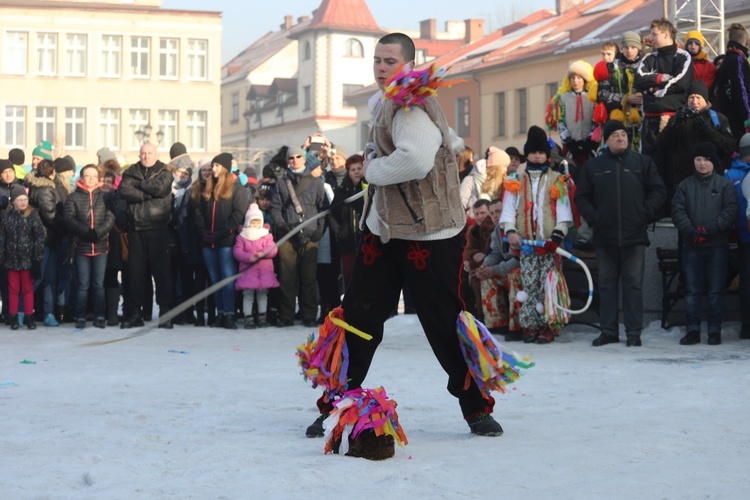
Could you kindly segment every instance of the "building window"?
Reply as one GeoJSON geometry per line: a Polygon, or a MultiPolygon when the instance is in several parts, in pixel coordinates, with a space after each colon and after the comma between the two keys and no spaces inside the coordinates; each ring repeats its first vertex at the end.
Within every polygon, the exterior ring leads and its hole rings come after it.
{"type": "Polygon", "coordinates": [[[240,107],[240,98],[239,93],[233,93],[231,96],[231,114],[230,123],[236,123],[239,121],[240,107]]]}
{"type": "Polygon", "coordinates": [[[5,146],[10,147],[24,147],[25,112],[25,108],[22,106],[5,106],[5,146]]]}
{"type": "Polygon", "coordinates": [[[133,149],[138,149],[141,145],[141,137],[136,132],[144,130],[150,124],[150,115],[148,110],[144,109],[130,109],[129,116],[128,131],[130,139],[130,147],[133,149]]]}
{"type": "Polygon", "coordinates": [[[44,76],[51,76],[56,74],[57,44],[57,35],[53,33],[38,33],[37,36],[36,48],[37,62],[37,74],[44,76]]]}
{"type": "Polygon", "coordinates": [[[101,69],[100,67],[101,76],[106,77],[121,77],[121,36],[111,35],[103,35],[102,38],[100,59],[101,69]]]}
{"type": "Polygon", "coordinates": [[[528,128],[527,121],[527,94],[526,89],[517,89],[516,94],[517,92],[518,122],[518,129],[517,133],[520,135],[526,134],[528,128]]]}
{"type": "Polygon", "coordinates": [[[343,84],[342,95],[342,106],[346,106],[345,102],[344,101],[345,96],[362,88],[363,88],[363,85],[359,84],[343,84]]]}
{"type": "Polygon", "coordinates": [[[206,126],[207,122],[207,111],[188,111],[188,119],[187,123],[188,137],[187,146],[190,151],[206,151],[207,134],[207,130],[206,126]]]}
{"type": "Polygon", "coordinates": [[[306,41],[304,45],[303,58],[303,60],[309,60],[311,57],[311,45],[309,41],[306,41]]]}
{"type": "Polygon", "coordinates": [[[86,112],[85,108],[65,108],[65,146],[74,149],[83,149],[85,146],[85,118],[86,112]]]}
{"type": "Polygon", "coordinates": [[[458,136],[463,138],[470,136],[470,102],[468,97],[464,97],[456,99],[456,132],[458,136]]]}
{"type": "Polygon", "coordinates": [[[160,65],[159,76],[162,78],[176,79],[178,76],[178,39],[170,38],[160,38],[159,57],[160,65]]]}
{"type": "Polygon", "coordinates": [[[206,80],[207,72],[207,50],[208,44],[207,40],[193,39],[188,39],[188,51],[187,55],[188,59],[188,66],[189,78],[193,80],[206,80]]]}
{"type": "Polygon", "coordinates": [[[178,125],[178,111],[174,110],[159,110],[159,115],[157,125],[157,129],[163,133],[163,138],[159,145],[162,145],[162,149],[171,147],[171,145],[178,141],[177,137],[178,125]]]}
{"type": "Polygon", "coordinates": [[[345,56],[362,58],[364,55],[363,44],[354,38],[351,38],[345,41],[345,56]]]}
{"type": "Polygon", "coordinates": [[[309,111],[311,108],[311,86],[304,86],[303,89],[303,111],[309,111]]]}
{"type": "Polygon", "coordinates": [[[505,92],[500,92],[496,94],[498,120],[497,137],[504,137],[506,134],[506,113],[505,92]]]}
{"type": "Polygon", "coordinates": [[[112,108],[102,108],[101,111],[99,125],[100,123],[100,145],[108,147],[112,149],[120,149],[120,110],[112,108]]]}
{"type": "Polygon", "coordinates": [[[426,62],[427,60],[427,51],[423,49],[417,49],[415,52],[415,65],[418,66],[426,62]]]}
{"type": "Polygon", "coordinates": [[[146,37],[131,37],[131,68],[133,77],[140,78],[148,78],[150,75],[150,39],[146,37]]]}
{"type": "Polygon", "coordinates": [[[87,52],[87,35],[81,34],[68,34],[66,37],[66,63],[65,70],[67,76],[85,76],[87,68],[86,64],[87,52]]]}
{"type": "Polygon", "coordinates": [[[3,72],[9,74],[26,74],[27,70],[27,54],[28,34],[24,32],[9,31],[5,33],[3,51],[3,72]]]}
{"type": "Polygon", "coordinates": [[[36,107],[36,141],[39,142],[45,140],[50,142],[54,142],[55,132],[55,121],[56,111],[54,107],[36,107]]]}
{"type": "Polygon", "coordinates": [[[547,101],[551,100],[556,94],[558,89],[558,83],[557,83],[551,82],[553,83],[548,83],[546,87],[547,89],[547,101]]]}

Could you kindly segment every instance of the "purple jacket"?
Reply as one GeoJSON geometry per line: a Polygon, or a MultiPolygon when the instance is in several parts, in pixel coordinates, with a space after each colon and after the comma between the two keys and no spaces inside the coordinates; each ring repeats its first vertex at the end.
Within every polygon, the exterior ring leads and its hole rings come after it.
{"type": "Polygon", "coordinates": [[[236,290],[255,289],[253,290],[280,287],[279,283],[274,272],[273,259],[278,252],[278,248],[274,247],[274,241],[271,234],[267,234],[256,240],[252,241],[245,238],[241,234],[237,236],[233,250],[234,257],[239,263],[239,269],[242,273],[236,281],[235,286],[236,290]],[[267,251],[272,248],[274,248],[256,264],[251,266],[250,261],[251,257],[258,252],[267,251]]]}

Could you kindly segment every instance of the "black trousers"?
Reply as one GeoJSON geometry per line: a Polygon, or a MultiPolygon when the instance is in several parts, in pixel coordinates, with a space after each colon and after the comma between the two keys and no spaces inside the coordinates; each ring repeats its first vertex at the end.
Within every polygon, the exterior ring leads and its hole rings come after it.
{"type": "Polygon", "coordinates": [[[160,309],[160,314],[166,313],[173,304],[172,289],[170,246],[170,240],[165,229],[161,230],[132,231],[128,233],[129,239],[129,245],[128,273],[130,300],[129,299],[130,314],[140,314],[145,305],[147,293],[147,284],[153,275],[156,291],[156,301],[160,309]]]}
{"type": "Polygon", "coordinates": [[[382,340],[384,323],[396,307],[404,284],[408,286],[412,294],[415,309],[433,352],[448,376],[448,391],[458,399],[464,418],[480,412],[491,412],[492,400],[485,400],[472,378],[465,389],[468,369],[460,350],[456,326],[457,315],[465,308],[459,296],[459,277],[462,265],[462,253],[465,242],[463,233],[447,240],[421,241],[391,240],[385,245],[373,233],[365,232],[355,259],[351,282],[343,300],[344,319],[347,323],[373,336],[369,342],[347,331],[346,336],[350,357],[348,373],[350,388],[361,387],[377,348],[382,340]]]}

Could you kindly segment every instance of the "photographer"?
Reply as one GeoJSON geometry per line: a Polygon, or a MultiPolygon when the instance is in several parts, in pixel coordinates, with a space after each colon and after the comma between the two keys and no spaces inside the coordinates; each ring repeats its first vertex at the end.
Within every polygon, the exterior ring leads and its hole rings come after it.
{"type": "Polygon", "coordinates": [[[735,147],[734,140],[730,130],[727,118],[722,114],[710,109],[707,86],[700,80],[694,80],[689,88],[686,104],[675,112],[662,132],[658,135],[658,145],[664,154],[665,166],[665,171],[671,173],[672,179],[671,186],[676,186],[684,179],[695,173],[691,156],[694,145],[703,142],[713,143],[717,148],[721,165],[717,166],[717,171],[721,176],[728,166],[735,147]]]}

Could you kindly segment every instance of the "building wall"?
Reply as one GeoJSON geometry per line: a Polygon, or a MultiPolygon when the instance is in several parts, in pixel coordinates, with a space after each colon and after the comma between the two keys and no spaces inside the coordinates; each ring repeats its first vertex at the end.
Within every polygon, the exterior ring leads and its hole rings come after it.
{"type": "Polygon", "coordinates": [[[79,10],[68,4],[63,8],[55,6],[46,8],[0,6],[3,25],[0,29],[0,98],[1,118],[0,155],[15,147],[24,149],[29,163],[31,151],[40,138],[51,141],[56,155],[70,154],[80,165],[97,160],[95,152],[105,145],[130,161],[136,160],[141,141],[133,132],[148,122],[152,127],[151,142],[157,142],[157,131],[166,132],[158,149],[164,154],[175,140],[185,143],[190,152],[210,154],[220,149],[221,127],[220,77],[221,59],[221,21],[219,13],[176,11],[163,13],[156,9],[111,11],[94,9],[79,10]],[[37,114],[54,110],[54,133],[47,126],[39,134],[37,114]],[[149,50],[133,68],[133,43],[149,43],[149,50]],[[69,59],[82,60],[85,69],[71,73],[69,59]],[[161,57],[167,64],[168,71],[161,77],[161,57]],[[147,76],[138,75],[139,67],[148,70],[147,76]],[[17,57],[25,52],[25,68],[17,57]],[[75,126],[65,115],[81,121],[75,126]],[[112,51],[104,47],[107,41],[112,43],[112,51]],[[163,53],[160,49],[162,42],[169,49],[163,53]],[[76,43],[83,49],[76,52],[76,43]]]}

